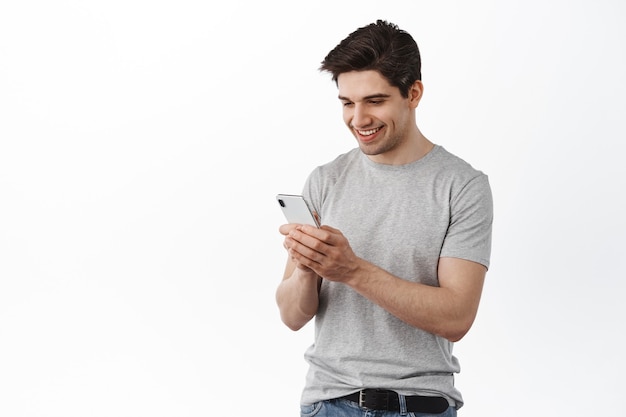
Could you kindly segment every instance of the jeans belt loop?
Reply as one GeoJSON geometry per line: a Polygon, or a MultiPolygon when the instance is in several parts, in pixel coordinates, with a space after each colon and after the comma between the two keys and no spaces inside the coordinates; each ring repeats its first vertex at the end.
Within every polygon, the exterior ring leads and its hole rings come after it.
{"type": "Polygon", "coordinates": [[[406,402],[406,397],[403,395],[398,394],[399,407],[400,409],[399,411],[401,416],[403,416],[407,414],[408,412],[406,402]]]}

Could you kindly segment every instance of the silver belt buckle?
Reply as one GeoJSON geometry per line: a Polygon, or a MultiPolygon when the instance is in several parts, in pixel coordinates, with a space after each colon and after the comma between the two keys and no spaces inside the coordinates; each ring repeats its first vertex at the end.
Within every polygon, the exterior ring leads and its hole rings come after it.
{"type": "Polygon", "coordinates": [[[369,389],[359,391],[359,407],[369,410],[389,410],[389,392],[384,390],[369,389]]]}

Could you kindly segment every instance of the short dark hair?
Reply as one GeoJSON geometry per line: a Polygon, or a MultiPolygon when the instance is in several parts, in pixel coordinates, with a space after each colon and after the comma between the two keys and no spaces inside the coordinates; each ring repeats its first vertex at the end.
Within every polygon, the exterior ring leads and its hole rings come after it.
{"type": "Polygon", "coordinates": [[[383,20],[377,20],[376,22],[360,28],[353,32],[336,46],[323,60],[319,69],[331,73],[333,81],[337,82],[339,75],[346,72],[372,70],[378,71],[392,85],[398,87],[402,96],[406,98],[410,89],[414,82],[421,79],[421,61],[419,49],[415,41],[411,35],[394,24],[383,20]]]}

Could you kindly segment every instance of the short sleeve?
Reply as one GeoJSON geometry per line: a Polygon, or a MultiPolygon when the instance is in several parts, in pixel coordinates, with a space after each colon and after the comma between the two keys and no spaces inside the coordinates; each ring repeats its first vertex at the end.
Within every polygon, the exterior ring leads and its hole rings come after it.
{"type": "Polygon", "coordinates": [[[493,214],[493,199],[487,175],[481,173],[466,183],[455,195],[451,196],[451,206],[450,223],[442,246],[441,257],[452,257],[464,259],[479,263],[489,268],[491,249],[493,214]]]}

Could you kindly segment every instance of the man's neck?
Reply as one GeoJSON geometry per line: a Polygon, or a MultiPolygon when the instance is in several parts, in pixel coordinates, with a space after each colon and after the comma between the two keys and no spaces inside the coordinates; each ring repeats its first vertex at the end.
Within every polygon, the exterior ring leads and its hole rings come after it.
{"type": "Polygon", "coordinates": [[[377,155],[368,155],[368,158],[374,162],[387,165],[405,165],[416,161],[420,159],[430,152],[435,145],[429,140],[416,128],[416,132],[400,146],[386,153],[377,155]]]}

